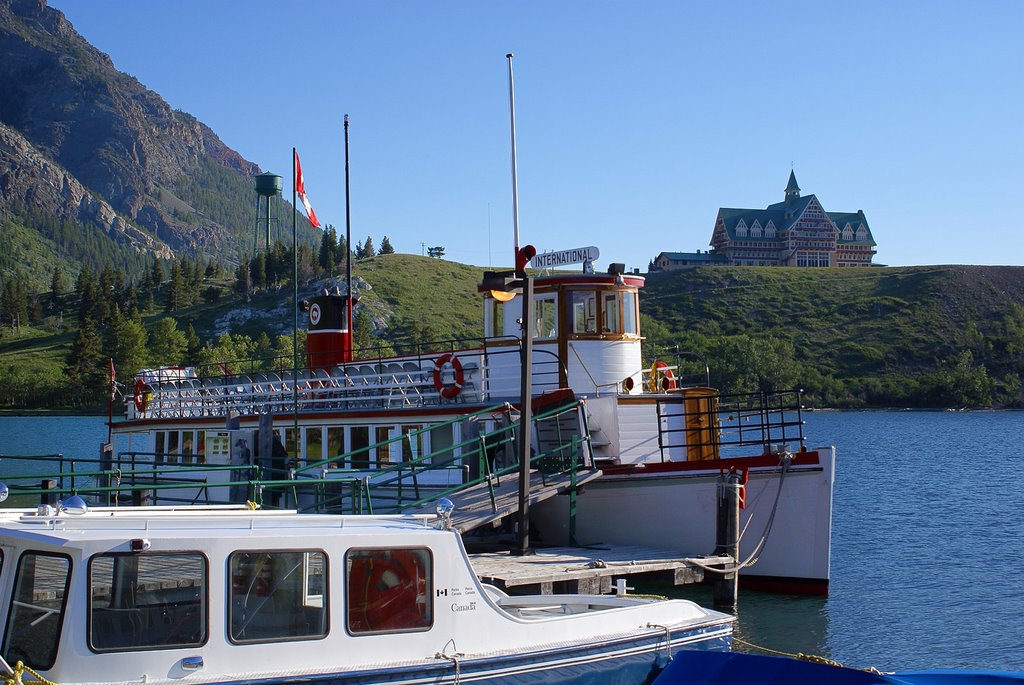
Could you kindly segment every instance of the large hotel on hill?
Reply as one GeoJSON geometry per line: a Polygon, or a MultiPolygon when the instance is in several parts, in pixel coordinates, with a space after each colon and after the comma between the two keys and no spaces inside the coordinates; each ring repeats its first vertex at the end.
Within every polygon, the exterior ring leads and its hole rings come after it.
{"type": "Polygon", "coordinates": [[[651,263],[656,270],[668,270],[710,264],[753,266],[842,267],[871,266],[876,244],[863,211],[850,212],[826,212],[814,194],[802,198],[795,174],[791,172],[783,201],[761,209],[719,208],[710,243],[713,249],[707,253],[662,253],[651,263]]]}

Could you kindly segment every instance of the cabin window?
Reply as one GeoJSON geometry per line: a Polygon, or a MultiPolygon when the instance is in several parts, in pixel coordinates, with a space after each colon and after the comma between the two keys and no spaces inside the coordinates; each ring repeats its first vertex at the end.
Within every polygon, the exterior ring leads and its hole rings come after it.
{"type": "Polygon", "coordinates": [[[201,464],[205,464],[205,443],[206,431],[197,431],[196,452],[196,463],[201,464]]]}
{"type": "Polygon", "coordinates": [[[176,464],[178,461],[179,433],[178,431],[171,431],[167,433],[167,452],[165,456],[166,463],[171,464],[176,464]]]}
{"type": "Polygon", "coordinates": [[[638,335],[636,299],[636,293],[630,292],[622,292],[622,299],[623,325],[623,332],[627,334],[638,335]]]}
{"type": "Polygon", "coordinates": [[[378,467],[379,466],[393,462],[391,452],[393,443],[388,442],[391,438],[391,427],[387,426],[377,426],[375,432],[375,441],[377,444],[376,450],[378,467]]]}
{"type": "Polygon", "coordinates": [[[535,299],[534,305],[535,309],[533,316],[534,325],[533,330],[534,337],[540,339],[557,337],[558,332],[557,321],[557,309],[555,295],[546,295],[535,299]]]}
{"type": "Polygon", "coordinates": [[[571,296],[572,321],[573,333],[580,334],[597,333],[597,316],[596,295],[595,291],[572,291],[571,296]]]}
{"type": "Polygon", "coordinates": [[[230,595],[228,604],[230,641],[240,643],[289,640],[318,639],[327,635],[329,623],[328,618],[327,580],[328,568],[326,555],[322,550],[277,552],[235,552],[229,557],[230,595]]]}
{"type": "Polygon", "coordinates": [[[413,461],[417,459],[424,454],[424,442],[425,436],[422,425],[403,425],[401,428],[403,438],[402,443],[402,461],[406,462],[413,461]]]}
{"type": "Polygon", "coordinates": [[[154,451],[156,455],[163,455],[165,451],[165,433],[162,431],[156,431],[155,434],[154,447],[154,451]]]}
{"type": "Polygon", "coordinates": [[[431,554],[426,548],[413,549],[350,549],[346,555],[347,592],[346,597],[346,619],[348,631],[353,634],[420,631],[429,629],[433,621],[432,609],[433,586],[431,554]]]}
{"type": "Polygon", "coordinates": [[[351,441],[352,462],[351,467],[355,469],[369,469],[369,426],[352,426],[349,433],[351,441]]]}
{"type": "Polygon", "coordinates": [[[490,298],[485,299],[486,306],[485,317],[485,336],[492,337],[500,337],[505,335],[504,326],[504,318],[505,308],[503,303],[490,298]]]}
{"type": "Polygon", "coordinates": [[[621,325],[619,315],[618,292],[608,292],[603,294],[603,332],[610,333],[621,333],[621,325]]]}
{"type": "MultiPolygon", "coordinates": [[[[345,454],[345,432],[344,427],[338,426],[327,427],[327,450],[328,458],[332,459],[345,454]]],[[[331,462],[329,466],[345,468],[345,463],[340,460],[331,462]]]]}
{"type": "Polygon", "coordinates": [[[95,652],[161,649],[202,646],[207,640],[207,567],[205,558],[200,553],[167,553],[125,554],[94,555],[89,564],[89,581],[90,591],[88,636],[90,648],[95,652]]]}
{"type": "Polygon", "coordinates": [[[305,451],[306,463],[311,464],[319,462],[323,460],[323,427],[307,427],[304,429],[305,439],[305,451]]]}
{"type": "Polygon", "coordinates": [[[55,662],[66,602],[71,563],[68,557],[27,551],[19,560],[4,638],[3,655],[10,665],[22,661],[36,669],[45,670],[51,668],[55,662]]]}

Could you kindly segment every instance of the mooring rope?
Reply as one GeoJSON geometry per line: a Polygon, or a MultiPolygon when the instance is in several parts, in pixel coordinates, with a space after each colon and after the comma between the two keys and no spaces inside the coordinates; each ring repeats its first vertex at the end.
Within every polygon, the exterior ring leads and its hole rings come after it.
{"type": "Polygon", "coordinates": [[[47,679],[19,660],[11,671],[10,675],[3,678],[2,682],[6,685],[58,685],[47,679]],[[23,679],[25,672],[34,677],[34,680],[27,681],[23,679]]]}
{"type": "Polygon", "coordinates": [[[449,661],[454,665],[455,675],[453,685],[460,685],[461,675],[460,658],[464,655],[458,652],[455,644],[454,639],[450,639],[445,645],[443,649],[435,654],[435,659],[444,659],[449,661]],[[445,652],[450,644],[455,651],[450,655],[445,652]]]}

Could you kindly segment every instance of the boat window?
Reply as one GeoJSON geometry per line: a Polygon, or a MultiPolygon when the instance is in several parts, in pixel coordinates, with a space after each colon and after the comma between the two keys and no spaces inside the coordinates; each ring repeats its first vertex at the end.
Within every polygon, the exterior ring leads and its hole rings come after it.
{"type": "Polygon", "coordinates": [[[391,427],[387,426],[377,426],[375,433],[375,441],[377,444],[376,450],[378,467],[393,462],[392,453],[393,443],[388,442],[391,438],[391,427]]]}
{"type": "Polygon", "coordinates": [[[165,451],[165,433],[162,431],[155,431],[155,437],[154,450],[156,455],[163,455],[165,451]]]}
{"type": "Polygon", "coordinates": [[[353,634],[418,631],[429,629],[432,624],[432,562],[429,550],[422,549],[350,549],[346,555],[346,575],[347,579],[346,616],[348,631],[353,634]]]}
{"type": "Polygon", "coordinates": [[[572,291],[571,296],[571,301],[573,333],[597,333],[597,320],[596,293],[592,291],[572,291]]]}
{"type": "Polygon", "coordinates": [[[68,557],[27,551],[19,560],[6,627],[2,654],[9,664],[14,664],[21,661],[37,669],[44,670],[51,668],[55,662],[68,590],[71,563],[68,557]]]}
{"type": "Polygon", "coordinates": [[[534,325],[533,327],[534,337],[539,339],[556,337],[558,333],[555,295],[547,295],[535,298],[535,310],[533,314],[534,325]]]}
{"type": "Polygon", "coordinates": [[[196,463],[205,464],[205,443],[206,431],[198,431],[197,434],[196,463]]]}
{"type": "Polygon", "coordinates": [[[327,558],[323,551],[300,551],[274,552],[235,552],[229,557],[230,595],[228,606],[231,641],[240,643],[323,638],[328,633],[327,558]]]}
{"type": "Polygon", "coordinates": [[[403,425],[401,428],[403,438],[402,443],[402,461],[406,462],[413,461],[417,459],[424,454],[424,435],[423,426],[419,424],[413,425],[403,425]]]}
{"type": "Polygon", "coordinates": [[[603,332],[617,333],[621,332],[619,315],[618,292],[607,292],[603,294],[603,332]]]}
{"type": "Polygon", "coordinates": [[[351,468],[358,469],[369,469],[369,426],[352,426],[350,429],[352,460],[351,468]]]}
{"type": "MultiPolygon", "coordinates": [[[[345,444],[344,427],[340,426],[327,427],[327,450],[328,458],[333,458],[345,454],[345,444]]],[[[343,468],[347,465],[342,460],[330,462],[330,467],[341,467],[343,468]]]]}
{"type": "Polygon", "coordinates": [[[622,292],[622,306],[624,327],[623,332],[628,334],[637,335],[638,333],[636,299],[636,293],[632,292],[622,292]]]}
{"type": "Polygon", "coordinates": [[[485,335],[491,337],[500,337],[505,335],[504,328],[504,322],[505,304],[490,298],[485,299],[486,306],[485,317],[486,330],[485,335]]]}
{"type": "Polygon", "coordinates": [[[305,441],[305,456],[307,465],[319,462],[323,460],[323,427],[304,427],[305,441]]]}
{"type": "Polygon", "coordinates": [[[168,439],[167,444],[167,452],[165,456],[165,462],[169,464],[176,464],[178,461],[179,431],[170,431],[167,435],[168,439]]]}
{"type": "Polygon", "coordinates": [[[205,558],[199,553],[123,553],[93,556],[89,565],[90,602],[88,635],[90,648],[97,652],[179,648],[204,645],[207,639],[207,566],[205,558]]]}

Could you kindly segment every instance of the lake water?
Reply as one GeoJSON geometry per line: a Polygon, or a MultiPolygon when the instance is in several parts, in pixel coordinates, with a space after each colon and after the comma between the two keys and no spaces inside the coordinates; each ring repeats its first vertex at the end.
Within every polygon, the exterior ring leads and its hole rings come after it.
{"type": "MultiPolygon", "coordinates": [[[[813,412],[805,415],[810,446],[834,444],[837,448],[831,591],[828,599],[779,596],[741,591],[737,637],[768,648],[826,656],[850,666],[897,670],[920,668],[988,668],[1024,672],[1024,534],[1020,523],[1024,509],[1024,489],[1018,467],[1024,446],[1024,412],[813,412]]],[[[99,444],[106,439],[105,417],[0,417],[0,454],[58,452],[80,456],[97,456],[99,444]]],[[[708,588],[693,588],[681,593],[707,605],[712,600],[708,588]]]]}

